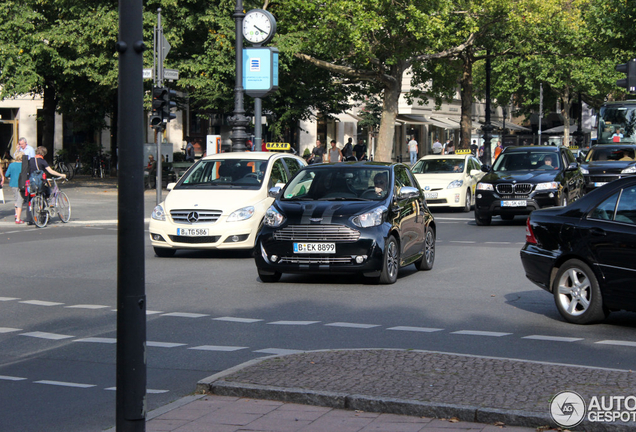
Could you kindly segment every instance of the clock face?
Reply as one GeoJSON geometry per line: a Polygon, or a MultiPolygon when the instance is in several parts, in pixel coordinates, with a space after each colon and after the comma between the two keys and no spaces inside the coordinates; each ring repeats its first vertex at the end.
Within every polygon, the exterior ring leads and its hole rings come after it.
{"type": "Polygon", "coordinates": [[[245,39],[254,44],[262,44],[270,40],[273,36],[276,29],[276,25],[274,17],[270,13],[263,10],[256,9],[248,12],[245,16],[243,22],[243,35],[245,39]]]}

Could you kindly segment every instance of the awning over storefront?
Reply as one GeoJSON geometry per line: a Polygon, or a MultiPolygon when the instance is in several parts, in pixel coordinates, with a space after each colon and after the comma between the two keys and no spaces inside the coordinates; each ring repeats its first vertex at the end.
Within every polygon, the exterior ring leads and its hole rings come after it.
{"type": "MultiPolygon", "coordinates": [[[[542,131],[542,134],[549,134],[551,133],[560,134],[564,133],[564,126],[562,125],[560,126],[555,127],[542,131]]],[[[578,126],[576,125],[571,125],[570,128],[570,134],[572,134],[578,130],[578,126]]],[[[582,133],[587,133],[591,132],[591,129],[587,128],[582,128],[582,133]]]]}
{"type": "Polygon", "coordinates": [[[460,127],[459,123],[454,121],[447,118],[437,117],[430,117],[431,122],[435,122],[432,124],[436,124],[439,127],[441,127],[445,129],[459,129],[460,127]]]}
{"type": "MultiPolygon", "coordinates": [[[[505,127],[510,130],[528,132],[532,131],[531,130],[531,129],[512,123],[506,122],[505,127]]],[[[491,121],[491,125],[499,129],[503,129],[504,126],[502,122],[496,121],[491,121]]],[[[484,122],[480,122],[480,125],[483,126],[484,122]]]]}
{"type": "Polygon", "coordinates": [[[334,115],[334,116],[338,121],[343,122],[352,122],[356,123],[361,120],[360,119],[359,117],[352,115],[354,114],[344,113],[334,115]]]}
{"type": "Polygon", "coordinates": [[[417,115],[398,115],[396,120],[403,122],[407,124],[430,124],[431,122],[424,117],[425,116],[417,115]]]}

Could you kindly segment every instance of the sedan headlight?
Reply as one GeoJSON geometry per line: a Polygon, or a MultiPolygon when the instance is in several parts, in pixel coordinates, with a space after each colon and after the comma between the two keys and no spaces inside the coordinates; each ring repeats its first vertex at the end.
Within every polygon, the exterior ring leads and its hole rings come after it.
{"type": "Polygon", "coordinates": [[[383,214],[387,211],[387,207],[381,206],[376,208],[369,212],[356,216],[351,219],[353,224],[359,227],[363,228],[377,226],[382,224],[383,220],[383,214]]]}
{"type": "Polygon", "coordinates": [[[461,187],[463,184],[463,180],[456,180],[452,182],[447,186],[448,189],[457,188],[461,187]]]}
{"type": "Polygon", "coordinates": [[[152,212],[151,217],[152,219],[160,221],[165,221],[166,219],[166,215],[164,210],[162,206],[160,205],[156,205],[158,206],[155,206],[152,212]]]}
{"type": "Polygon", "coordinates": [[[584,174],[589,174],[589,170],[585,168],[582,166],[580,166],[581,173],[584,174]]]}
{"type": "Polygon", "coordinates": [[[627,174],[636,173],[636,165],[634,165],[622,170],[621,173],[627,174]]]}
{"type": "Polygon", "coordinates": [[[536,185],[535,189],[536,191],[543,190],[551,190],[558,189],[559,187],[559,183],[555,182],[546,182],[544,183],[540,183],[536,185]]]}
{"type": "Polygon", "coordinates": [[[246,220],[250,218],[254,215],[254,206],[249,206],[237,210],[231,213],[227,218],[227,222],[234,222],[246,220]]]}
{"type": "Polygon", "coordinates": [[[492,191],[494,190],[493,185],[488,183],[478,183],[476,187],[477,190],[492,191]]]}
{"type": "Polygon", "coordinates": [[[270,206],[265,214],[264,221],[264,225],[271,227],[277,227],[281,226],[285,219],[285,218],[274,206],[270,206]]]}

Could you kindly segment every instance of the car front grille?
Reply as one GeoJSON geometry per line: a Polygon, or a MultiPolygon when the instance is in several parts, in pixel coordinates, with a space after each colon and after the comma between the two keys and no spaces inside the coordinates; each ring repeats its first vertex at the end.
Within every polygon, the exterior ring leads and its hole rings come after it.
{"type": "Polygon", "coordinates": [[[328,241],[349,242],[354,242],[358,240],[360,236],[360,232],[343,225],[291,225],[274,232],[274,240],[291,241],[297,241],[320,242],[328,241]]]}
{"type": "Polygon", "coordinates": [[[303,264],[307,265],[312,264],[320,264],[324,265],[329,264],[349,264],[353,263],[353,258],[349,257],[334,257],[312,256],[290,256],[286,257],[281,257],[279,263],[292,264],[303,264]]]}
{"type": "Polygon", "coordinates": [[[534,185],[529,183],[522,183],[514,184],[505,183],[501,184],[496,184],[496,191],[500,194],[512,195],[513,194],[529,194],[532,190],[534,185]]]}
{"type": "Polygon", "coordinates": [[[172,218],[175,223],[183,223],[187,224],[198,223],[213,223],[217,221],[223,212],[219,210],[193,210],[181,209],[179,210],[172,210],[170,213],[172,218]]]}
{"type": "Polygon", "coordinates": [[[219,240],[220,236],[185,236],[169,235],[169,237],[173,242],[177,243],[194,244],[211,243],[215,243],[219,240]]]}
{"type": "Polygon", "coordinates": [[[506,200],[521,200],[528,199],[531,197],[528,195],[502,195],[504,194],[500,195],[500,198],[506,200]]]}
{"type": "Polygon", "coordinates": [[[444,199],[426,199],[426,203],[429,204],[447,204],[447,199],[443,198],[444,199]]]}

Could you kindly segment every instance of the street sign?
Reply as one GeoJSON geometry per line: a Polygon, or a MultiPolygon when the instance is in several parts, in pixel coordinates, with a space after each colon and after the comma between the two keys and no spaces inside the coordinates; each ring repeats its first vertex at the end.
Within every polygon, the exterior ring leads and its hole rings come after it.
{"type": "Polygon", "coordinates": [[[143,79],[152,79],[153,77],[153,71],[152,69],[148,69],[144,68],[143,71],[143,79]]]}
{"type": "Polygon", "coordinates": [[[243,86],[247,95],[257,98],[261,98],[271,94],[278,90],[278,49],[274,47],[260,47],[258,48],[247,48],[243,49],[243,86]]]}
{"type": "Polygon", "coordinates": [[[179,78],[179,71],[174,69],[165,69],[164,67],[164,73],[163,75],[165,80],[178,80],[179,78]]]}
{"type": "Polygon", "coordinates": [[[162,52],[160,53],[161,57],[161,62],[163,62],[171,48],[171,46],[164,36],[163,37],[163,33],[161,33],[162,41],[162,52]]]}

